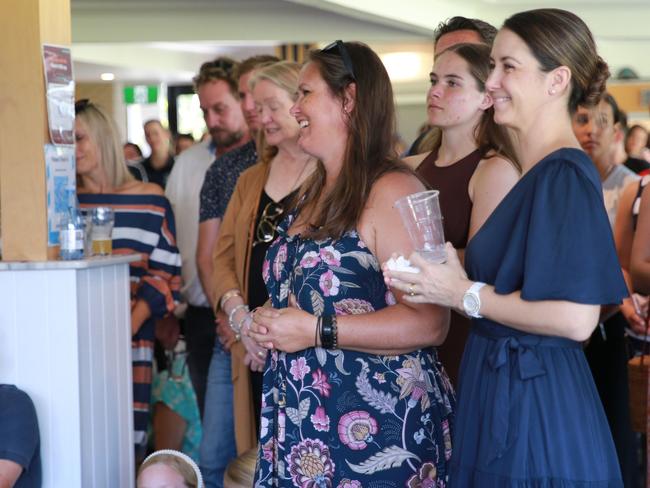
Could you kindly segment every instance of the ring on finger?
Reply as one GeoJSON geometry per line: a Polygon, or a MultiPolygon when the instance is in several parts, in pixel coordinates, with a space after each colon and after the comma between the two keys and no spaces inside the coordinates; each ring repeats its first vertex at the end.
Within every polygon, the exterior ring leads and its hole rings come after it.
{"type": "Polygon", "coordinates": [[[267,354],[263,351],[258,351],[257,354],[257,356],[261,358],[265,357],[265,354],[267,354]]]}
{"type": "Polygon", "coordinates": [[[415,294],[414,287],[414,283],[410,283],[408,287],[408,295],[410,296],[414,296],[415,294]]]}

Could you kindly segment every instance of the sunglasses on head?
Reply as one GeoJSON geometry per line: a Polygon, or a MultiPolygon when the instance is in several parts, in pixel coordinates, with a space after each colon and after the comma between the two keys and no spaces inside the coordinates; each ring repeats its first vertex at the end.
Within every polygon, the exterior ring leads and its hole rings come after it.
{"type": "Polygon", "coordinates": [[[336,40],[321,50],[325,53],[337,53],[341,58],[347,75],[349,75],[352,80],[356,81],[352,60],[346,47],[342,40],[336,40]]]}
{"type": "Polygon", "coordinates": [[[75,114],[79,114],[79,113],[84,111],[91,104],[90,100],[86,98],[87,99],[81,99],[76,101],[75,104],[75,114]]]}

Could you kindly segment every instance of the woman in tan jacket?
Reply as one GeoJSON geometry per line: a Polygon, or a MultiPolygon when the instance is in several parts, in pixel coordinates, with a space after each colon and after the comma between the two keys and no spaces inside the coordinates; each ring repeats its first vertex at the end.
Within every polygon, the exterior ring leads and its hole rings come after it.
{"type": "Polygon", "coordinates": [[[288,112],[295,99],[300,65],[289,62],[279,62],[255,71],[249,82],[262,125],[260,161],[240,176],[224,217],[214,257],[215,280],[215,302],[228,318],[227,323],[220,323],[219,328],[230,328],[229,340],[224,346],[232,351],[232,377],[234,392],[235,435],[238,455],[256,446],[261,404],[261,373],[264,367],[267,352],[241,331],[246,327],[250,311],[266,302],[268,295],[262,277],[262,266],[267,248],[275,238],[276,228],[296,191],[315,168],[316,161],[298,148],[299,125],[288,112]]]}

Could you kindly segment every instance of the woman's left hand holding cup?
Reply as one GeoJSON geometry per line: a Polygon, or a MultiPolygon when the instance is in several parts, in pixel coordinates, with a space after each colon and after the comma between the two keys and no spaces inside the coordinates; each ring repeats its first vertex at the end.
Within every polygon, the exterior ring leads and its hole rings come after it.
{"type": "Polygon", "coordinates": [[[384,262],[383,269],[385,281],[387,285],[404,293],[404,300],[413,303],[430,303],[460,309],[463,295],[472,283],[467,277],[456,251],[451,244],[446,243],[447,258],[446,262],[439,264],[428,261],[415,251],[409,257],[410,265],[420,269],[419,273],[390,270],[384,262]]]}

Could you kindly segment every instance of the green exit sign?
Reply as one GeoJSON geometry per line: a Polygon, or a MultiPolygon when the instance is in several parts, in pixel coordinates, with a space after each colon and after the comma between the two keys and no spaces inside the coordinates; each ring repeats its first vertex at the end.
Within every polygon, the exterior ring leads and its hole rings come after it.
{"type": "Polygon", "coordinates": [[[127,104],[141,104],[156,103],[158,98],[158,85],[136,85],[134,86],[126,86],[124,89],[124,102],[127,104]]]}

